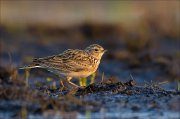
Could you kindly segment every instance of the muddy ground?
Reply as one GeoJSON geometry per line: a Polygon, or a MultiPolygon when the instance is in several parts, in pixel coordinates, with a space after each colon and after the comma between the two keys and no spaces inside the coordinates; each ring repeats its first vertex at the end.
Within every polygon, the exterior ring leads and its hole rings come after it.
{"type": "Polygon", "coordinates": [[[0,93],[0,117],[3,118],[61,118],[113,118],[167,118],[178,119],[180,115],[179,113],[180,107],[180,92],[176,91],[171,91],[160,88],[158,84],[147,84],[143,86],[138,86],[135,81],[131,80],[125,82],[121,82],[117,80],[113,79],[105,79],[101,82],[91,84],[86,87],[81,88],[77,89],[67,90],[60,91],[59,88],[54,89],[50,87],[44,86],[38,86],[35,88],[27,87],[25,80],[13,79],[11,73],[1,67],[0,93]]]}

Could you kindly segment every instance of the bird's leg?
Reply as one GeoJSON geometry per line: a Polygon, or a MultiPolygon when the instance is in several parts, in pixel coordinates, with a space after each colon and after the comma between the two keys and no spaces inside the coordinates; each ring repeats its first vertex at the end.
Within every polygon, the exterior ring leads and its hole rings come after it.
{"type": "Polygon", "coordinates": [[[68,83],[76,87],[77,89],[79,86],[70,81],[72,78],[73,77],[67,77],[67,79],[68,83]]]}
{"type": "Polygon", "coordinates": [[[61,93],[65,87],[63,81],[61,79],[60,84],[62,87],[60,89],[61,93]]]}
{"type": "Polygon", "coordinates": [[[61,75],[59,75],[60,81],[60,88],[59,89],[62,93],[63,90],[67,88],[68,89],[65,84],[65,80],[67,82],[65,78],[66,77],[64,77],[61,75]]]}

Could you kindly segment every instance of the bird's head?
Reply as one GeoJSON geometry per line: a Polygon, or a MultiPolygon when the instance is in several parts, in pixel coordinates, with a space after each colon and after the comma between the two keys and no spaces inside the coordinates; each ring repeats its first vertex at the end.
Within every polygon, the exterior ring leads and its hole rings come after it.
{"type": "Polygon", "coordinates": [[[102,55],[108,50],[106,50],[101,46],[97,44],[93,44],[91,45],[86,48],[85,47],[85,51],[94,57],[98,59],[101,59],[102,55]]]}

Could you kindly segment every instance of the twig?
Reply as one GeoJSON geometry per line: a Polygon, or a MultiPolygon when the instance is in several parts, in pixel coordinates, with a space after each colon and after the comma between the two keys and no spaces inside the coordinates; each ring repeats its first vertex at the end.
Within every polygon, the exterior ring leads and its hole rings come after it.
{"type": "Polygon", "coordinates": [[[135,79],[133,77],[130,73],[130,77],[133,81],[135,79]]]}
{"type": "Polygon", "coordinates": [[[12,57],[11,52],[8,52],[9,60],[10,64],[12,64],[12,57]]]}
{"type": "Polygon", "coordinates": [[[29,71],[30,73],[30,69],[27,69],[26,67],[25,72],[25,77],[26,83],[26,87],[28,87],[29,83],[28,85],[28,80],[30,75],[29,71]]]}
{"type": "Polygon", "coordinates": [[[102,76],[101,82],[105,81],[104,80],[104,73],[103,71],[102,76]]]}

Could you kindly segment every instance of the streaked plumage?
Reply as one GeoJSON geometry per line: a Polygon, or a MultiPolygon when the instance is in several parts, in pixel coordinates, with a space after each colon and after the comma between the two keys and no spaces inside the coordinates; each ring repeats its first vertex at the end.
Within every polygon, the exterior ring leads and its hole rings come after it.
{"type": "MultiPolygon", "coordinates": [[[[34,59],[32,64],[29,65],[24,67],[25,68],[34,68],[38,67],[47,69],[52,72],[61,76],[66,76],[69,82],[71,78],[74,77],[78,78],[87,77],[96,71],[99,65],[101,58],[105,51],[104,48],[99,45],[95,44],[93,44],[86,48],[87,49],[81,50],[77,49],[73,50],[74,49],[69,49],[60,54],[52,56],[50,56],[42,58],[38,58],[34,59]]],[[[72,84],[71,81],[70,83],[72,84]]]]}

